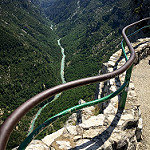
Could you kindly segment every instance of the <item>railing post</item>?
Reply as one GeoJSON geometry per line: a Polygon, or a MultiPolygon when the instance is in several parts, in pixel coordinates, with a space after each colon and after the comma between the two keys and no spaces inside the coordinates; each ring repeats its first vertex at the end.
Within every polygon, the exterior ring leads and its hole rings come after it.
{"type": "Polygon", "coordinates": [[[128,83],[124,89],[122,93],[122,94],[119,104],[119,109],[124,109],[125,107],[126,100],[128,92],[129,84],[131,76],[133,65],[126,71],[125,81],[129,82],[128,83]]]}

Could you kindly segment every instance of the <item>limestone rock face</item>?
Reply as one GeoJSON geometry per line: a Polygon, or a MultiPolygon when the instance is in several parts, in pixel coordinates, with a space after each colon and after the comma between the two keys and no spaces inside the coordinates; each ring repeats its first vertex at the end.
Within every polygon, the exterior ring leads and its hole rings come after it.
{"type": "Polygon", "coordinates": [[[49,135],[48,135],[41,140],[45,143],[46,143],[46,145],[50,146],[55,139],[61,135],[62,135],[62,134],[64,130],[64,128],[61,129],[56,132],[49,135]]]}
{"type": "MultiPolygon", "coordinates": [[[[82,109],[71,115],[63,128],[54,133],[43,138],[41,142],[38,141],[36,145],[33,143],[30,144],[28,149],[32,150],[34,146],[38,149],[38,146],[42,148],[38,150],[45,150],[49,149],[54,150],[72,150],[70,149],[79,150],[112,150],[116,149],[125,150],[123,149],[132,150],[136,150],[138,142],[136,141],[140,141],[142,137],[142,119],[133,82],[130,80],[129,88],[125,88],[128,92],[125,109],[122,111],[117,109],[121,96],[121,94],[111,99],[110,100],[99,105],[98,106],[102,113],[95,116],[93,112],[95,111],[95,107],[93,106],[82,109]]],[[[125,77],[125,73],[121,74],[121,75],[107,81],[100,83],[99,88],[99,93],[98,97],[100,98],[109,94],[116,91],[124,82],[125,77]]],[[[122,56],[122,50],[119,50],[111,56],[108,62],[102,67],[101,74],[107,73],[119,68],[124,64],[125,64],[125,60],[122,56]]],[[[136,64],[150,53],[150,37],[145,39],[138,39],[137,43],[133,43],[133,47],[134,46],[140,45],[135,49],[137,58],[136,57],[135,64],[136,64]]],[[[82,100],[80,100],[79,103],[86,103],[82,100]]],[[[126,53],[129,50],[126,48],[126,53]]],[[[130,57],[130,54],[127,55],[130,57]]]]}
{"type": "MultiPolygon", "coordinates": [[[[73,125],[77,125],[83,122],[88,119],[92,116],[93,116],[93,111],[94,113],[95,107],[93,106],[92,106],[85,108],[77,111],[77,112],[72,114],[69,118],[67,122],[66,121],[66,126],[73,125]]],[[[84,102],[81,98],[78,103],[80,104],[85,103],[85,100],[84,102]]]]}
{"type": "Polygon", "coordinates": [[[102,114],[97,115],[99,116],[93,116],[87,120],[83,122],[83,123],[78,126],[80,126],[84,129],[95,128],[96,127],[103,126],[105,116],[102,114]]]}
{"type": "Polygon", "coordinates": [[[72,148],[69,141],[56,141],[56,142],[58,145],[60,149],[68,149],[72,148]]]}
{"type": "Polygon", "coordinates": [[[68,132],[72,135],[77,135],[78,134],[76,128],[77,130],[76,126],[67,126],[66,128],[68,132]]]}
{"type": "Polygon", "coordinates": [[[46,144],[39,140],[33,140],[25,150],[50,150],[50,149],[46,144]]]}

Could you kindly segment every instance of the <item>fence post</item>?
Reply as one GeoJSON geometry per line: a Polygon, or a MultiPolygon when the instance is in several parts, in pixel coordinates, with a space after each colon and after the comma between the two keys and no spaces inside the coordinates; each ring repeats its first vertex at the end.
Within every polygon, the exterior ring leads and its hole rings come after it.
{"type": "Polygon", "coordinates": [[[124,109],[125,107],[126,100],[128,91],[129,84],[131,76],[133,65],[126,71],[125,81],[129,82],[128,83],[124,89],[122,93],[121,98],[119,104],[119,109],[124,109]]]}

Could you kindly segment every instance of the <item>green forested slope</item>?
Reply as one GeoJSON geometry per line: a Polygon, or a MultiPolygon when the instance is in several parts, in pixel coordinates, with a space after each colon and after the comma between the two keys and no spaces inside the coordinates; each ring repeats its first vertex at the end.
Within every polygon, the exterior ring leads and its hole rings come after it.
{"type": "MultiPolygon", "coordinates": [[[[20,105],[27,100],[36,94],[46,89],[54,86],[61,83],[60,78],[60,64],[61,56],[60,49],[57,44],[57,37],[55,33],[50,29],[50,22],[45,20],[39,9],[34,5],[30,2],[26,1],[23,2],[18,0],[5,0],[0,2],[0,109],[3,113],[0,117],[1,124],[9,114],[20,105]]],[[[9,146],[12,148],[18,145],[22,139],[26,136],[29,126],[31,119],[38,109],[38,107],[26,115],[21,123],[20,122],[17,128],[13,134],[10,140],[9,146]]]]}
{"type": "MultiPolygon", "coordinates": [[[[65,49],[67,55],[66,60],[66,69],[65,76],[68,82],[69,81],[80,78],[97,74],[99,67],[103,62],[107,60],[110,55],[116,50],[116,46],[120,43],[121,30],[124,26],[133,21],[129,20],[134,16],[134,20],[139,19],[139,15],[135,12],[135,7],[129,7],[130,5],[133,6],[135,2],[130,0],[125,2],[122,0],[85,0],[57,0],[47,3],[47,6],[44,0],[42,4],[45,4],[43,8],[46,15],[52,20],[56,23],[57,31],[58,35],[62,37],[62,44],[65,49]],[[132,17],[128,16],[132,15],[132,17]]],[[[137,7],[140,5],[139,3],[137,7]]]]}

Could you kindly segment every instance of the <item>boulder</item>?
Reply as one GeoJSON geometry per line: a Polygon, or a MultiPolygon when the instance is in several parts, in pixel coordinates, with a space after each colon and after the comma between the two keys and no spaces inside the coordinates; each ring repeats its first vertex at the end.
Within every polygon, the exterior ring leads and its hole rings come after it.
{"type": "Polygon", "coordinates": [[[50,149],[46,144],[39,140],[33,140],[25,150],[50,150],[50,149]]]}
{"type": "Polygon", "coordinates": [[[58,131],[44,137],[42,140],[46,145],[50,146],[52,143],[53,141],[54,143],[54,140],[63,134],[64,128],[63,128],[59,130],[58,131]]]}

